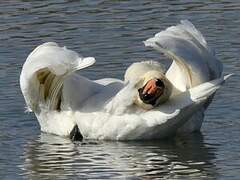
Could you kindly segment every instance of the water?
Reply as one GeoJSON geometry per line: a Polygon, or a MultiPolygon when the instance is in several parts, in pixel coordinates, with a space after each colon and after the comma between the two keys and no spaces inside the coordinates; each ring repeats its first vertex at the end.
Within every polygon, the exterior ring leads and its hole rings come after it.
{"type": "Polygon", "coordinates": [[[240,35],[240,3],[236,1],[169,1],[165,0],[160,2],[147,0],[133,1],[109,1],[103,0],[95,1],[85,0],[80,2],[72,0],[34,1],[22,0],[0,1],[0,123],[0,179],[137,179],[151,179],[155,178],[172,179],[239,179],[240,173],[240,125],[239,121],[240,113],[240,103],[239,99],[240,93],[240,63],[239,59],[240,35]],[[224,63],[224,73],[235,73],[216,94],[215,99],[206,113],[201,133],[185,136],[163,141],[125,142],[88,141],[74,143],[62,137],[41,133],[37,121],[33,114],[24,113],[24,101],[19,88],[19,78],[21,67],[29,53],[39,44],[48,41],[54,41],[76,51],[85,56],[94,56],[97,60],[96,65],[81,72],[87,76],[93,78],[111,77],[122,78],[125,70],[131,63],[145,59],[154,58],[159,58],[159,54],[145,47],[142,42],[157,32],[177,23],[182,19],[190,19],[200,31],[204,34],[210,45],[216,49],[217,57],[224,63]]]}

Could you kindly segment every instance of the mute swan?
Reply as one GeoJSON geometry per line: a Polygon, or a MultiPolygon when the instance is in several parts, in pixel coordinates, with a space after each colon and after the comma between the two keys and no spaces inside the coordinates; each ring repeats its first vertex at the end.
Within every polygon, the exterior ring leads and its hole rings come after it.
{"type": "Polygon", "coordinates": [[[83,137],[87,139],[100,139],[123,140],[146,139],[154,139],[166,137],[174,134],[178,132],[191,132],[200,130],[205,111],[213,98],[215,92],[230,75],[222,77],[222,64],[216,58],[213,51],[209,48],[203,36],[194,26],[191,22],[184,20],[178,25],[170,27],[144,42],[146,46],[151,47],[162,53],[168,57],[173,61],[170,67],[165,73],[160,63],[155,61],[147,61],[132,64],[127,70],[123,80],[109,78],[92,81],[73,72],[93,65],[96,60],[92,57],[80,57],[76,52],[72,51],[53,42],[45,43],[37,47],[28,57],[23,66],[20,78],[20,86],[27,105],[28,110],[34,112],[39,122],[42,131],[62,136],[69,136],[73,139],[80,139],[83,137]]]}

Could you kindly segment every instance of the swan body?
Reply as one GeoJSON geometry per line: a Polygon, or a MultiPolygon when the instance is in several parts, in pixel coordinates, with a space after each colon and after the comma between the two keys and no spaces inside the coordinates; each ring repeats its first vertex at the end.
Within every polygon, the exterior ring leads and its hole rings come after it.
{"type": "Polygon", "coordinates": [[[174,134],[178,132],[191,132],[200,130],[204,115],[206,109],[210,103],[216,91],[230,75],[222,77],[222,64],[216,58],[213,51],[209,48],[203,36],[189,21],[185,20],[178,25],[170,27],[144,42],[146,46],[151,47],[164,54],[173,61],[166,73],[159,62],[153,61],[146,61],[132,64],[127,70],[123,80],[109,78],[97,80],[90,80],[75,73],[77,71],[95,64],[95,59],[92,57],[82,58],[75,52],[52,42],[43,44],[37,47],[28,57],[23,66],[20,78],[20,86],[27,105],[28,110],[34,112],[39,122],[42,131],[62,136],[70,136],[73,129],[77,126],[83,137],[87,139],[136,140],[134,139],[152,139],[163,138],[174,134]],[[147,103],[140,95],[140,89],[144,93],[146,85],[152,88],[152,92],[158,92],[158,95],[154,96],[154,103],[147,103]],[[156,87],[149,83],[151,79],[161,82],[162,87],[156,87]]]}

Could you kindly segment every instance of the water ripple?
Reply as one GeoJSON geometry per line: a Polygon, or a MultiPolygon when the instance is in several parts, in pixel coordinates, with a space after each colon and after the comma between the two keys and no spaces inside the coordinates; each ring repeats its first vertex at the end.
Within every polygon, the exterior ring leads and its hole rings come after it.
{"type": "MultiPolygon", "coordinates": [[[[240,63],[239,59],[240,37],[239,27],[240,23],[239,2],[233,0],[227,1],[223,0],[217,1],[212,0],[206,1],[194,0],[153,1],[148,0],[132,1],[127,0],[119,1],[101,0],[97,1],[85,0],[81,1],[69,0],[38,1],[16,0],[2,0],[0,4],[0,14],[1,18],[0,29],[0,113],[0,179],[19,179],[23,178],[34,179],[74,179],[78,178],[93,179],[99,178],[104,179],[151,179],[155,178],[176,179],[214,179],[219,177],[225,179],[237,179],[240,175],[239,139],[240,125],[239,121],[240,103],[239,99],[240,93],[240,63]],[[42,134],[38,137],[40,133],[39,127],[33,114],[24,113],[24,100],[20,92],[19,79],[21,68],[28,54],[38,45],[44,42],[53,41],[76,51],[85,56],[95,56],[97,61],[96,65],[80,72],[92,79],[107,77],[114,77],[122,79],[125,70],[133,62],[148,59],[166,59],[144,46],[142,41],[169,26],[177,23],[182,19],[190,19],[204,35],[211,46],[215,48],[217,57],[224,63],[224,73],[236,73],[216,94],[214,101],[208,109],[202,129],[203,135],[194,135],[190,137],[181,137],[165,142],[100,142],[90,141],[78,143],[73,143],[67,139],[50,135],[42,134]]],[[[168,64],[166,60],[162,62],[168,64]]]]}

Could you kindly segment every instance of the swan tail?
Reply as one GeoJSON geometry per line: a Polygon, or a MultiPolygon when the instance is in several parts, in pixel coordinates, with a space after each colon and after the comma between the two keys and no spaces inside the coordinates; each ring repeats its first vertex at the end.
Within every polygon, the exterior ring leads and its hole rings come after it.
{"type": "Polygon", "coordinates": [[[185,84],[187,88],[190,88],[205,82],[221,77],[223,67],[220,61],[216,58],[213,50],[209,48],[207,43],[205,39],[202,34],[198,31],[190,21],[186,20],[182,20],[180,24],[170,27],[165,30],[158,33],[152,38],[147,39],[144,43],[145,45],[153,48],[158,51],[162,53],[173,60],[173,62],[166,75],[169,76],[170,81],[181,81],[181,84],[185,84]],[[176,77],[182,77],[182,79],[176,79],[176,77]],[[176,76],[176,71],[178,73],[176,76]]]}
{"type": "Polygon", "coordinates": [[[20,77],[20,86],[26,102],[28,111],[34,111],[35,113],[39,113],[41,109],[54,110],[60,110],[61,100],[61,96],[63,83],[66,77],[70,75],[76,71],[85,68],[95,63],[95,59],[91,57],[84,58],[79,56],[76,52],[69,50],[65,47],[59,47],[58,44],[51,42],[45,43],[37,47],[28,57],[25,63],[24,63],[20,77]]]}

